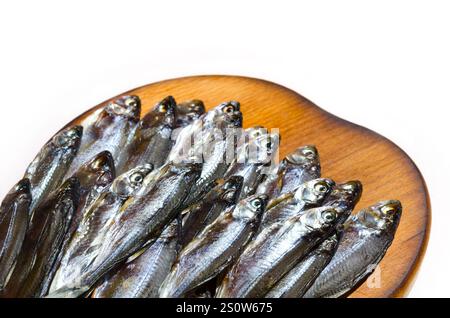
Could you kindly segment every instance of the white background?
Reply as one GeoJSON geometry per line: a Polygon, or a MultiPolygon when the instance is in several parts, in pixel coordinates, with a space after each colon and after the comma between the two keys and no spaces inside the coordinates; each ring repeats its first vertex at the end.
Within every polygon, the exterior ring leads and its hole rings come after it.
{"type": "Polygon", "coordinates": [[[26,166],[46,140],[64,124],[90,107],[112,96],[141,85],[173,77],[201,74],[237,74],[267,79],[294,89],[332,113],[385,135],[403,148],[414,159],[428,183],[433,209],[433,223],[428,250],[416,283],[410,294],[416,297],[449,296],[450,242],[449,179],[450,153],[449,149],[450,65],[450,8],[445,1],[339,1],[264,1],[111,1],[19,1],[0,2],[0,197],[21,177],[26,166]]]}

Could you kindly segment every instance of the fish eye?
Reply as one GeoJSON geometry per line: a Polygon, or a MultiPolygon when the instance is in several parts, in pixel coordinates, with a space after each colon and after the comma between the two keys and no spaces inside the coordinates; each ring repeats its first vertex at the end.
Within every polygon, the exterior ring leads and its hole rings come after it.
{"type": "Polygon", "coordinates": [[[135,174],[131,175],[130,180],[132,183],[136,183],[138,184],[142,182],[144,178],[142,174],[140,173],[133,173],[135,174]]]}
{"type": "Polygon", "coordinates": [[[324,193],[328,191],[328,187],[323,183],[319,183],[314,186],[314,189],[319,192],[324,193]]]}
{"type": "Polygon", "coordinates": [[[313,159],[315,156],[315,152],[310,149],[305,149],[303,152],[303,153],[305,156],[306,157],[309,159],[313,159]]]}
{"type": "Polygon", "coordinates": [[[136,107],[138,103],[137,104],[137,100],[133,97],[129,97],[127,98],[126,98],[125,102],[124,102],[126,106],[131,107],[136,107]]]}
{"type": "Polygon", "coordinates": [[[161,104],[159,107],[159,111],[163,113],[167,112],[168,108],[166,104],[161,104]]]}
{"type": "Polygon", "coordinates": [[[223,186],[224,189],[227,190],[233,188],[233,184],[230,182],[226,182],[223,186]]]}
{"type": "Polygon", "coordinates": [[[195,106],[194,108],[193,106],[193,111],[198,112],[202,111],[201,110],[201,107],[199,106],[195,106]]]}
{"type": "Polygon", "coordinates": [[[331,211],[327,211],[323,213],[322,216],[326,223],[330,223],[334,221],[336,217],[335,213],[331,211]]]}
{"type": "Polygon", "coordinates": [[[75,130],[70,130],[66,132],[66,136],[70,138],[72,138],[76,136],[76,134],[75,130]]]}
{"type": "Polygon", "coordinates": [[[381,208],[381,212],[385,215],[393,215],[395,213],[396,209],[394,207],[390,206],[384,206],[381,208]]]}
{"type": "Polygon", "coordinates": [[[230,105],[225,106],[223,109],[222,107],[222,111],[226,113],[230,113],[234,112],[235,108],[234,110],[234,106],[230,105]]]}
{"type": "Polygon", "coordinates": [[[257,200],[252,201],[252,206],[258,209],[261,208],[262,205],[262,201],[259,199],[255,199],[257,200]]]}
{"type": "Polygon", "coordinates": [[[251,135],[254,139],[255,138],[261,136],[261,132],[260,131],[255,129],[256,130],[252,130],[251,135]]]}

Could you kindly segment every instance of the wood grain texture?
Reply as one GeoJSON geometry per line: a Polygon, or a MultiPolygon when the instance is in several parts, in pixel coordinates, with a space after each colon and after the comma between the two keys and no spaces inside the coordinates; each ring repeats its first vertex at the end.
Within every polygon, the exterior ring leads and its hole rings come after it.
{"type": "MultiPolygon", "coordinates": [[[[337,183],[359,178],[363,182],[364,192],[356,210],[386,199],[398,199],[403,203],[404,212],[394,242],[381,263],[381,288],[369,288],[365,282],[351,293],[348,297],[401,297],[406,295],[413,282],[426,248],[431,220],[431,212],[427,189],[420,172],[410,158],[398,147],[387,139],[370,130],[341,119],[323,110],[295,92],[273,83],[251,78],[231,76],[197,76],[168,80],[152,84],[127,92],[127,94],[136,94],[141,98],[144,113],[165,96],[172,95],[178,101],[197,98],[203,100],[208,109],[224,101],[233,99],[240,101],[244,119],[244,126],[262,125],[268,128],[279,128],[281,135],[280,157],[282,157],[304,144],[315,144],[319,150],[322,166],[323,176],[333,178],[337,183]]],[[[73,122],[81,120],[88,112],[73,122]]]]}

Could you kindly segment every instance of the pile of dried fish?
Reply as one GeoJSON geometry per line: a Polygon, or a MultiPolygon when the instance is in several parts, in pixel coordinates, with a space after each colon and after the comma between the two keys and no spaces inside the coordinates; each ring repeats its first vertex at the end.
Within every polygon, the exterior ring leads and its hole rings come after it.
{"type": "Polygon", "coordinates": [[[0,207],[0,297],[227,297],[340,297],[360,283],[381,260],[392,242],[402,212],[399,201],[383,201],[351,215],[363,192],[359,180],[336,184],[332,179],[322,178],[318,152],[314,146],[301,146],[277,164],[272,164],[278,149],[280,136],[260,126],[242,130],[242,115],[238,101],[224,102],[206,113],[203,102],[195,100],[177,104],[172,97],[166,97],[141,118],[141,99],[137,96],[122,96],[89,115],[80,126],[67,127],[54,136],[42,149],[27,169],[24,177],[9,192],[0,207]],[[230,131],[237,132],[232,138],[224,138],[230,131]]]}

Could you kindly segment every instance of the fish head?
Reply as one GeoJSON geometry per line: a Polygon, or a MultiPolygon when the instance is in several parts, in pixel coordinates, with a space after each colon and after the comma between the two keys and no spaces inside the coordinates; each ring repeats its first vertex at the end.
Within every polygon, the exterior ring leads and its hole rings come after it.
{"type": "Polygon", "coordinates": [[[29,179],[28,178],[24,178],[15,184],[11,190],[8,193],[4,199],[2,203],[2,206],[14,202],[22,201],[27,202],[25,201],[31,202],[31,183],[29,179]]]}
{"type": "Polygon", "coordinates": [[[11,192],[13,192],[20,195],[21,194],[29,194],[31,190],[31,184],[29,179],[25,178],[21,180],[13,187],[13,188],[11,192]]]}
{"type": "Polygon", "coordinates": [[[199,119],[201,115],[205,113],[205,107],[203,101],[195,99],[193,100],[189,100],[179,104],[176,106],[176,110],[177,116],[186,118],[187,121],[191,122],[197,119],[199,119]]]}
{"type": "Polygon", "coordinates": [[[78,149],[79,145],[80,145],[83,133],[83,127],[81,126],[72,126],[61,131],[56,135],[53,138],[53,142],[56,147],[61,149],[78,149]]]}
{"type": "Polygon", "coordinates": [[[287,161],[293,164],[300,165],[305,165],[311,163],[318,163],[319,161],[319,155],[317,150],[315,146],[313,145],[307,145],[298,148],[292,153],[290,154],[286,157],[287,161]]]}
{"type": "Polygon", "coordinates": [[[330,254],[334,252],[338,244],[340,239],[340,235],[333,235],[327,239],[318,247],[317,252],[322,253],[330,254]]]}
{"type": "MultiPolygon", "coordinates": [[[[108,151],[103,151],[97,155],[92,159],[85,165],[86,174],[84,176],[86,178],[93,179],[85,181],[90,184],[95,184],[101,186],[106,186],[110,184],[115,178],[115,169],[114,160],[112,154],[108,151]]],[[[79,175],[79,178],[84,177],[79,175]]]]}
{"type": "Polygon", "coordinates": [[[32,199],[31,190],[31,184],[29,179],[25,178],[15,184],[10,190],[2,201],[1,203],[0,220],[1,221],[3,216],[2,213],[7,210],[12,209],[12,207],[18,204],[25,204],[29,207],[31,203],[32,199]]]}
{"type": "Polygon", "coordinates": [[[169,166],[168,170],[174,175],[184,175],[185,179],[185,180],[188,184],[195,183],[195,181],[199,178],[202,171],[203,164],[201,162],[197,162],[194,160],[191,161],[189,158],[189,160],[183,161],[179,163],[170,163],[169,166]]]}
{"type": "Polygon", "coordinates": [[[327,199],[327,202],[333,202],[333,204],[337,205],[346,204],[344,205],[354,206],[358,203],[363,191],[363,187],[362,182],[355,180],[340,184],[333,187],[333,189],[327,199]]]}
{"type": "Polygon", "coordinates": [[[193,100],[186,101],[178,105],[181,109],[182,107],[183,112],[187,114],[191,114],[197,116],[199,116],[205,112],[205,107],[203,101],[195,99],[193,100]]]}
{"type": "Polygon", "coordinates": [[[327,195],[331,192],[334,185],[334,182],[330,179],[320,178],[313,180],[309,181],[300,186],[295,192],[294,196],[296,200],[305,202],[308,204],[318,204],[324,200],[327,195]]]}
{"type": "Polygon", "coordinates": [[[247,138],[250,140],[254,140],[260,137],[268,134],[268,129],[262,126],[256,126],[252,127],[245,129],[245,135],[249,137],[247,138]]]}
{"type": "Polygon", "coordinates": [[[254,126],[244,130],[243,133],[239,132],[236,136],[237,137],[236,152],[238,162],[243,163],[247,162],[249,159],[253,159],[252,156],[254,152],[257,156],[259,149],[256,143],[256,139],[267,135],[267,128],[260,126],[254,126]]]}
{"type": "Polygon", "coordinates": [[[172,96],[168,96],[154,106],[153,110],[148,113],[142,118],[141,123],[141,127],[145,129],[148,128],[160,126],[166,126],[173,127],[175,123],[175,117],[176,101],[172,96]]]}
{"type": "Polygon", "coordinates": [[[239,202],[239,203],[233,211],[232,213],[234,218],[243,218],[248,219],[255,220],[259,219],[260,215],[264,212],[269,200],[269,196],[262,194],[256,194],[246,198],[239,202]]]}
{"type": "Polygon", "coordinates": [[[240,103],[237,101],[229,101],[223,103],[216,107],[219,108],[222,113],[226,114],[230,114],[237,111],[240,111],[240,103]]]}
{"type": "Polygon", "coordinates": [[[141,101],[139,97],[135,95],[126,95],[118,98],[108,104],[105,108],[106,113],[112,116],[120,116],[125,117],[133,121],[139,121],[141,112],[141,101]]]}
{"type": "Polygon", "coordinates": [[[221,128],[233,128],[242,127],[242,114],[240,111],[240,106],[239,102],[232,101],[222,103],[205,113],[200,117],[203,127],[208,128],[214,127],[221,128]]]}
{"type": "Polygon", "coordinates": [[[144,182],[145,177],[153,171],[153,164],[144,164],[130,170],[121,175],[116,178],[111,186],[111,191],[122,197],[128,197],[132,195],[138,191],[142,186],[144,182]]]}
{"type": "Polygon", "coordinates": [[[249,156],[250,162],[261,163],[269,163],[275,154],[278,150],[280,142],[280,135],[277,133],[268,133],[262,134],[258,137],[253,140],[253,143],[250,139],[249,150],[249,156]]]}
{"type": "Polygon", "coordinates": [[[356,217],[365,227],[374,229],[379,230],[384,230],[394,226],[395,228],[398,224],[402,211],[402,206],[400,201],[394,200],[389,200],[387,201],[382,201],[368,208],[364,209],[357,213],[356,217]]]}
{"type": "Polygon", "coordinates": [[[79,198],[80,194],[80,184],[79,179],[75,177],[71,177],[64,182],[57,192],[56,199],[57,197],[57,204],[64,204],[68,206],[78,205],[79,198]]]}
{"type": "Polygon", "coordinates": [[[284,160],[289,164],[297,166],[301,166],[311,170],[315,170],[320,169],[320,160],[317,148],[313,145],[307,145],[296,149],[293,153],[289,154],[284,160]]]}
{"type": "Polygon", "coordinates": [[[228,128],[238,128],[242,127],[242,123],[243,119],[242,114],[240,110],[240,103],[236,101],[231,101],[223,103],[217,107],[219,110],[219,114],[220,120],[224,122],[228,128]]]}
{"type": "Polygon", "coordinates": [[[328,231],[336,225],[340,220],[340,212],[334,208],[327,206],[306,210],[299,218],[301,223],[308,231],[313,232],[323,232],[328,231]]]}
{"type": "Polygon", "coordinates": [[[221,194],[220,196],[221,200],[225,201],[231,204],[236,203],[239,197],[242,187],[244,178],[241,176],[232,176],[225,180],[224,183],[221,185],[220,190],[221,194]]]}

